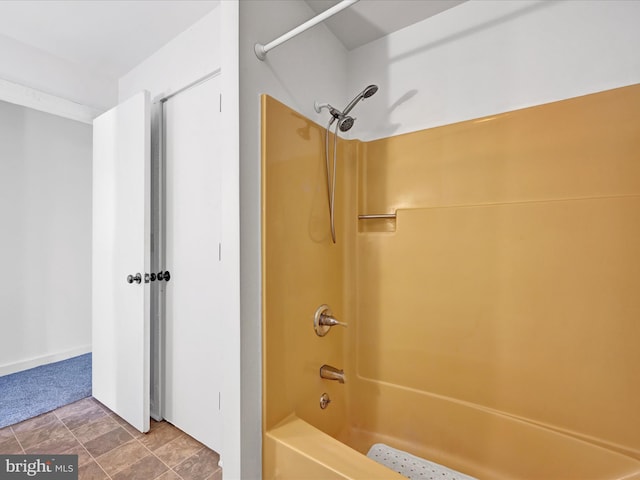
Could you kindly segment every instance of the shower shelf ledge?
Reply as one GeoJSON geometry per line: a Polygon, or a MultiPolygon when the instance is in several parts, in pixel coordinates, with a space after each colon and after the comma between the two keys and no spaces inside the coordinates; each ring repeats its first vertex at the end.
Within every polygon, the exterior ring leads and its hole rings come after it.
{"type": "Polygon", "coordinates": [[[385,214],[366,214],[358,215],[358,219],[360,220],[379,219],[396,219],[396,213],[389,213],[385,214]]]}

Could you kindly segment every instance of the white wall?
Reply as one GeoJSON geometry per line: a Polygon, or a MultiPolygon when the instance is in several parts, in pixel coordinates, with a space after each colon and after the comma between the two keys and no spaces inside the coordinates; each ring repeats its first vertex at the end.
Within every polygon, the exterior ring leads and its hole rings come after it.
{"type": "Polygon", "coordinates": [[[101,112],[113,107],[117,102],[117,80],[95,72],[90,71],[80,66],[52,55],[33,47],[6,36],[0,35],[0,79],[5,80],[22,85],[93,108],[101,112]]]}
{"type": "Polygon", "coordinates": [[[260,448],[255,449],[255,439],[248,437],[252,430],[247,425],[253,420],[250,411],[246,415],[242,400],[248,394],[260,394],[261,386],[259,381],[249,393],[242,392],[242,346],[240,316],[241,307],[240,298],[240,223],[239,136],[239,2],[222,1],[220,9],[221,24],[220,33],[223,104],[222,111],[223,123],[226,127],[222,144],[218,153],[225,158],[221,174],[224,180],[221,193],[223,201],[223,242],[225,246],[225,262],[231,267],[226,270],[227,283],[231,287],[227,292],[228,300],[222,307],[219,312],[225,323],[225,332],[223,356],[226,362],[225,369],[224,390],[229,393],[229,403],[226,407],[224,418],[224,443],[227,454],[225,459],[223,477],[230,479],[252,478],[255,472],[255,457],[260,458],[260,448]]]}
{"type": "Polygon", "coordinates": [[[216,8],[119,79],[118,96],[120,103],[143,89],[150,91],[152,100],[161,97],[166,96],[174,92],[220,67],[221,62],[220,43],[220,15],[221,9],[219,4],[216,8]]]}
{"type": "Polygon", "coordinates": [[[381,87],[378,93],[357,107],[358,136],[365,139],[378,138],[480,117],[610,89],[640,82],[640,27],[640,2],[606,0],[535,1],[473,0],[349,52],[348,88],[354,95],[368,84],[377,83],[381,87]]]}
{"type": "Polygon", "coordinates": [[[0,249],[4,273],[0,281],[0,375],[75,356],[91,351],[91,125],[91,118],[117,103],[117,81],[0,34],[0,99],[11,103],[0,103],[0,216],[3,220],[3,233],[0,237],[0,249]]]}
{"type": "Polygon", "coordinates": [[[90,125],[0,101],[0,216],[2,223],[0,250],[2,269],[0,282],[0,376],[91,351],[91,183],[92,130],[90,125]]]}
{"type": "Polygon", "coordinates": [[[273,1],[243,0],[240,4],[240,185],[242,359],[243,465],[247,465],[245,480],[260,478],[261,466],[261,316],[261,239],[260,210],[261,206],[260,127],[260,94],[266,93],[316,121],[326,122],[326,115],[317,115],[313,107],[315,99],[341,106],[346,100],[346,51],[342,45],[324,25],[318,25],[268,53],[266,61],[259,61],[252,50],[255,43],[267,43],[316,15],[304,2],[284,0],[273,1]]]}

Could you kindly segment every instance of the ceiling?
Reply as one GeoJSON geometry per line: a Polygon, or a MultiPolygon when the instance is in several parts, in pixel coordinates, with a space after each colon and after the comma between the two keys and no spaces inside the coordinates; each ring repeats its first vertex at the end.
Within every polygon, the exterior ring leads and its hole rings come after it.
{"type": "MultiPolygon", "coordinates": [[[[349,50],[353,49],[430,17],[464,2],[466,0],[395,0],[391,1],[371,0],[360,0],[359,2],[333,16],[324,22],[332,32],[345,46],[349,50]]],[[[306,0],[307,3],[317,14],[340,2],[338,0],[306,0]]]]}
{"type": "MultiPolygon", "coordinates": [[[[116,79],[120,77],[216,7],[221,0],[0,0],[0,36],[8,37],[102,75],[116,79]]],[[[434,15],[463,2],[464,0],[362,0],[326,21],[326,25],[340,40],[348,50],[352,49],[434,15]]],[[[339,0],[305,0],[311,9],[318,13],[336,4],[339,0]]]]}
{"type": "Polygon", "coordinates": [[[19,41],[62,59],[78,64],[90,70],[112,78],[119,78],[216,7],[220,0],[127,0],[123,1],[103,0],[0,0],[0,34],[19,41]]]}

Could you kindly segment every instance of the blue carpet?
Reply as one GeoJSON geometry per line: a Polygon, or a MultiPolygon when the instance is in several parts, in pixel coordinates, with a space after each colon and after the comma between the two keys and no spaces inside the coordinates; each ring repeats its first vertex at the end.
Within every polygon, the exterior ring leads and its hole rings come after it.
{"type": "Polygon", "coordinates": [[[91,395],[92,390],[91,379],[91,352],[80,356],[0,377],[0,428],[11,425],[53,410],[91,395]]]}

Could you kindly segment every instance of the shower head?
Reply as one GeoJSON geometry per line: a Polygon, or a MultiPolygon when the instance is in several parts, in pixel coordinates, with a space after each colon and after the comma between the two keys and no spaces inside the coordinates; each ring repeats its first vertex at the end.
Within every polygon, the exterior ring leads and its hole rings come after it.
{"type": "Polygon", "coordinates": [[[363,92],[363,98],[368,98],[370,97],[377,92],[378,88],[378,86],[376,85],[368,85],[363,92]]]}
{"type": "Polygon", "coordinates": [[[378,85],[369,85],[351,101],[343,111],[340,111],[327,103],[320,103],[316,101],[314,104],[315,111],[319,113],[324,109],[328,109],[332,117],[329,122],[328,127],[332,125],[338,119],[338,126],[342,132],[345,132],[352,128],[354,123],[355,119],[347,115],[355,106],[359,101],[370,97],[376,93],[378,89],[378,85]]]}
{"type": "Polygon", "coordinates": [[[378,85],[369,85],[348,104],[343,110],[343,114],[346,115],[352,110],[359,101],[370,97],[376,93],[378,89],[378,85]]]}
{"type": "Polygon", "coordinates": [[[343,116],[342,118],[338,120],[338,126],[340,130],[340,131],[345,132],[351,129],[353,126],[355,120],[353,117],[347,116],[343,116]]]}

